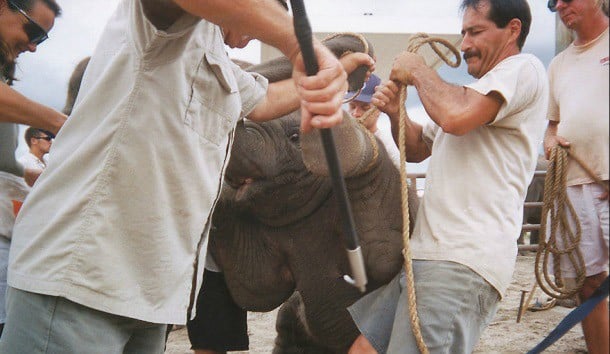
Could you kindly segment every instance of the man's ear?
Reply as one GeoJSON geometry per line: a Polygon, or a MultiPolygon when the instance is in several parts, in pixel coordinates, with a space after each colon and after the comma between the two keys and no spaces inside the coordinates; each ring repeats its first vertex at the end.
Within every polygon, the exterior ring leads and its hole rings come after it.
{"type": "Polygon", "coordinates": [[[522,25],[521,21],[516,18],[514,18],[509,22],[508,27],[511,33],[511,39],[513,39],[516,43],[521,33],[522,25]]]}

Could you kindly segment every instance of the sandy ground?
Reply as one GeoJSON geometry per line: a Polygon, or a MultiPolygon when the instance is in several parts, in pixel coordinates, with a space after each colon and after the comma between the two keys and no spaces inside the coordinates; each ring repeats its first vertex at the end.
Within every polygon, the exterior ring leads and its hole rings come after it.
{"type": "MultiPolygon", "coordinates": [[[[518,257],[516,270],[511,284],[504,299],[501,303],[494,320],[483,334],[480,342],[475,349],[475,353],[524,353],[531,349],[547,335],[572,309],[556,306],[548,310],[535,312],[527,311],[518,324],[516,321],[522,290],[530,291],[535,281],[535,277],[533,273],[534,253],[530,253],[518,257]]],[[[275,336],[275,319],[276,311],[268,313],[248,313],[248,320],[250,339],[250,352],[236,352],[237,353],[271,353],[275,336]]],[[[580,325],[578,325],[545,351],[545,353],[587,353],[580,325]]],[[[177,354],[192,354],[188,340],[186,328],[172,331],[169,338],[166,353],[177,354]]],[[[538,289],[533,298],[542,301],[547,301],[547,296],[538,289]]]]}

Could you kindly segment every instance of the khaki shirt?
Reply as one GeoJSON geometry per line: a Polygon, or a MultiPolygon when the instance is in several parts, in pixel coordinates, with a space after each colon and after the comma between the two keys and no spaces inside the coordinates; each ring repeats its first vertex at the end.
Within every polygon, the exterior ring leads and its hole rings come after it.
{"type": "Polygon", "coordinates": [[[232,140],[233,129],[239,118],[247,115],[266,92],[267,79],[243,72],[227,58],[220,29],[211,23],[186,14],[166,31],[159,31],[145,18],[140,0],[124,0],[107,25],[87,69],[73,113],[56,138],[49,165],[23,206],[16,223],[10,257],[8,281],[10,286],[27,291],[63,297],[93,309],[155,323],[185,323],[191,295],[197,293],[199,284],[193,286],[193,277],[200,281],[206,250],[206,227],[217,199],[232,140]]]}
{"type": "MultiPolygon", "coordinates": [[[[582,46],[576,46],[572,44],[554,58],[549,67],[550,95],[548,114],[548,119],[561,122],[558,126],[558,135],[566,138],[571,144],[571,151],[586,163],[589,168],[602,180],[609,180],[609,112],[609,32],[608,27],[598,38],[582,46]]],[[[569,158],[566,178],[568,186],[590,183],[595,180],[574,161],[569,158]]]]}

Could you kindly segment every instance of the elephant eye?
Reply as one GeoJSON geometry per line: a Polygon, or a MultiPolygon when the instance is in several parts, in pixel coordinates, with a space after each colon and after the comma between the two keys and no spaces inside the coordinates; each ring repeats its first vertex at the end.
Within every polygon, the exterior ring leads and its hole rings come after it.
{"type": "Polygon", "coordinates": [[[293,134],[289,136],[289,140],[294,143],[298,142],[300,137],[299,134],[300,133],[293,133],[293,134]]]}

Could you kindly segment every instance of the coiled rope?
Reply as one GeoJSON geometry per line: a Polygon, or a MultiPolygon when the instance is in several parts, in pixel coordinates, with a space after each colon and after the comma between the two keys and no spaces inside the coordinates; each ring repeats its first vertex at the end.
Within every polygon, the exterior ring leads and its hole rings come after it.
{"type": "Polygon", "coordinates": [[[583,285],[586,277],[584,260],[579,248],[582,232],[581,226],[572,204],[567,196],[567,188],[566,181],[568,156],[575,162],[579,164],[595,182],[601,185],[608,191],[608,186],[579,158],[570,152],[569,148],[565,148],[557,145],[550,152],[549,164],[545,180],[545,187],[541,220],[541,235],[535,261],[535,274],[538,285],[547,294],[556,299],[569,299],[579,292],[583,285]],[[571,289],[563,281],[560,265],[560,259],[569,260],[576,272],[576,283],[571,289]],[[553,273],[554,279],[548,274],[548,264],[551,254],[553,258],[553,273]],[[545,236],[550,220],[550,229],[548,241],[545,236]],[[558,238],[562,239],[560,244],[558,238]]]}
{"type": "MultiPolygon", "coordinates": [[[[404,257],[404,262],[406,277],[406,288],[408,299],[408,304],[410,321],[413,334],[416,340],[419,351],[423,354],[428,354],[429,351],[423,339],[416,304],[416,296],[414,283],[411,253],[409,239],[409,234],[410,224],[409,217],[408,194],[407,173],[406,169],[405,128],[408,117],[405,106],[406,96],[406,86],[400,84],[400,96],[399,100],[400,104],[399,136],[400,168],[402,207],[403,229],[403,240],[404,248],[402,252],[404,257]]],[[[418,51],[424,45],[428,44],[437,55],[448,65],[455,68],[459,66],[461,62],[461,58],[458,50],[453,44],[443,38],[435,37],[431,37],[424,33],[418,33],[410,37],[406,51],[414,53],[418,51]],[[453,62],[438,48],[437,44],[444,46],[455,56],[456,60],[453,62]]],[[[357,120],[363,124],[375,114],[377,114],[378,108],[372,107],[357,120]]]]}

